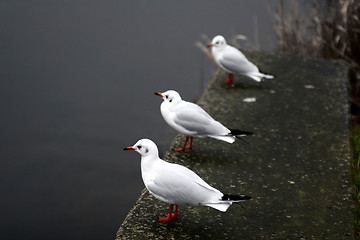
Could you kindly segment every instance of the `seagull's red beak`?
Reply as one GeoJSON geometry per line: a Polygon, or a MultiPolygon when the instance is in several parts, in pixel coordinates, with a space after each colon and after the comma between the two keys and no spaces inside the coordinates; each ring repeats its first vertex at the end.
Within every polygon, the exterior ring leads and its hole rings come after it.
{"type": "Polygon", "coordinates": [[[134,149],[131,145],[131,147],[127,147],[122,150],[135,150],[135,147],[134,149]]]}
{"type": "Polygon", "coordinates": [[[214,45],[210,43],[210,44],[207,45],[208,48],[212,47],[214,45]]]}
{"type": "Polygon", "coordinates": [[[162,97],[163,97],[162,93],[160,92],[155,92],[154,94],[159,96],[162,97]]]}

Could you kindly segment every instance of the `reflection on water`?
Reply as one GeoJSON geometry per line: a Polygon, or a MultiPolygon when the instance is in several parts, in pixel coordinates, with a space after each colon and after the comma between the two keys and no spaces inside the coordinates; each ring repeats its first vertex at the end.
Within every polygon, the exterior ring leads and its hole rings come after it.
{"type": "Polygon", "coordinates": [[[0,203],[1,216],[0,239],[113,239],[117,229],[143,188],[140,172],[140,156],[120,151],[124,147],[132,145],[140,138],[152,138],[164,153],[175,133],[161,118],[159,107],[162,100],[153,95],[153,91],[178,90],[186,101],[201,96],[203,82],[208,81],[216,68],[194,44],[204,32],[210,37],[219,34],[229,37],[240,32],[254,41],[254,18],[258,18],[260,48],[270,50],[274,44],[271,25],[265,5],[266,0],[246,1],[132,1],[44,1],[0,1],[0,25],[1,49],[0,57],[1,161],[0,184],[2,192],[0,203]]]}

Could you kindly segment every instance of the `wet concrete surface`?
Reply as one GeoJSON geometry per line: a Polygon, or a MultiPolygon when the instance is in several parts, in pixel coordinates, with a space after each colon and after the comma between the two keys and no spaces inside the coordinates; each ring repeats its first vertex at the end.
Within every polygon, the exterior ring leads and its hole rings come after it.
{"type": "MultiPolygon", "coordinates": [[[[253,52],[248,52],[249,58],[256,63],[263,72],[273,74],[276,78],[259,83],[245,77],[236,76],[233,85],[223,85],[222,81],[227,75],[219,70],[198,103],[215,118],[230,128],[252,131],[256,134],[246,138],[249,144],[238,140],[232,144],[212,139],[194,139],[193,149],[180,153],[169,150],[162,159],[182,164],[196,172],[210,184],[225,193],[251,195],[253,199],[243,203],[244,208],[237,205],[231,206],[225,214],[209,207],[195,206],[179,207],[179,217],[171,222],[163,223],[157,222],[157,217],[168,212],[169,205],[155,199],[145,190],[122,224],[116,236],[117,239],[354,239],[352,190],[350,166],[349,123],[346,67],[343,63],[323,60],[289,56],[276,56],[253,52]],[[247,98],[255,98],[256,102],[243,102],[247,98]]],[[[180,146],[186,137],[179,134],[174,140],[171,147],[180,146]]]]}

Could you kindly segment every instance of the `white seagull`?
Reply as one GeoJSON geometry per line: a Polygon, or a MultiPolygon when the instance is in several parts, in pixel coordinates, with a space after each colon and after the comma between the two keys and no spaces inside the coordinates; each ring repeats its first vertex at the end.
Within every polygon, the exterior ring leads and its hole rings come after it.
{"type": "Polygon", "coordinates": [[[229,73],[229,78],[225,79],[224,83],[231,83],[233,80],[233,74],[239,74],[247,76],[253,79],[258,82],[259,82],[264,78],[272,79],[274,77],[271,75],[267,75],[260,72],[259,71],[258,67],[248,60],[242,52],[236,48],[232,46],[228,45],[224,37],[220,35],[216,35],[212,40],[212,42],[207,47],[211,47],[211,51],[215,61],[219,67],[221,67],[225,72],[229,73]]]}
{"type": "Polygon", "coordinates": [[[154,93],[164,99],[160,107],[161,113],[165,121],[173,128],[179,132],[187,136],[184,144],[182,148],[175,148],[174,151],[182,151],[192,148],[193,137],[209,137],[228,142],[229,143],[233,143],[236,137],[241,139],[240,137],[253,134],[252,132],[243,131],[235,129],[229,129],[221,124],[221,123],[215,120],[203,109],[199,106],[193,103],[182,100],[182,99],[179,93],[173,90],[169,90],[163,93],[159,92],[154,93]],[[188,147],[187,145],[190,135],[190,144],[188,147]]]}
{"type": "Polygon", "coordinates": [[[167,217],[157,219],[160,221],[170,221],[178,215],[178,205],[202,205],[211,207],[223,212],[224,212],[229,208],[231,204],[251,199],[251,196],[241,195],[230,195],[221,193],[220,191],[212,187],[203,180],[195,173],[191,170],[181,165],[167,162],[159,158],[158,153],[158,149],[155,143],[148,139],[141,139],[134,145],[123,149],[126,150],[133,150],[137,152],[141,155],[141,172],[143,181],[147,189],[154,197],[171,205],[170,206],[170,214],[163,214],[167,217]],[[174,214],[173,212],[173,205],[176,205],[174,214]]]}

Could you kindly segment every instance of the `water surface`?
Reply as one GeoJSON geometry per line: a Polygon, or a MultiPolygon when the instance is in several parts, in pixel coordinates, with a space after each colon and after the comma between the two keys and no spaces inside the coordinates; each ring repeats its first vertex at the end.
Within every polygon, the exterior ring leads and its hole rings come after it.
{"type": "MultiPolygon", "coordinates": [[[[245,1],[98,1],[93,0],[57,1],[50,0],[18,1],[2,0],[0,4],[0,104],[1,113],[0,124],[0,186],[2,194],[0,201],[0,239],[113,239],[117,229],[136,200],[143,187],[140,172],[140,157],[137,153],[122,152],[122,148],[134,144],[138,139],[148,137],[158,143],[161,153],[165,152],[176,132],[166,125],[160,114],[159,106],[162,101],[152,92],[177,89],[185,100],[193,100],[200,96],[204,85],[211,77],[216,67],[194,44],[204,33],[210,37],[219,34],[229,37],[239,33],[249,37],[250,42],[254,42],[254,18],[258,17],[259,39],[260,49],[271,50],[274,45],[272,26],[266,7],[267,0],[245,1]]],[[[267,4],[277,5],[275,1],[267,4]]]]}

